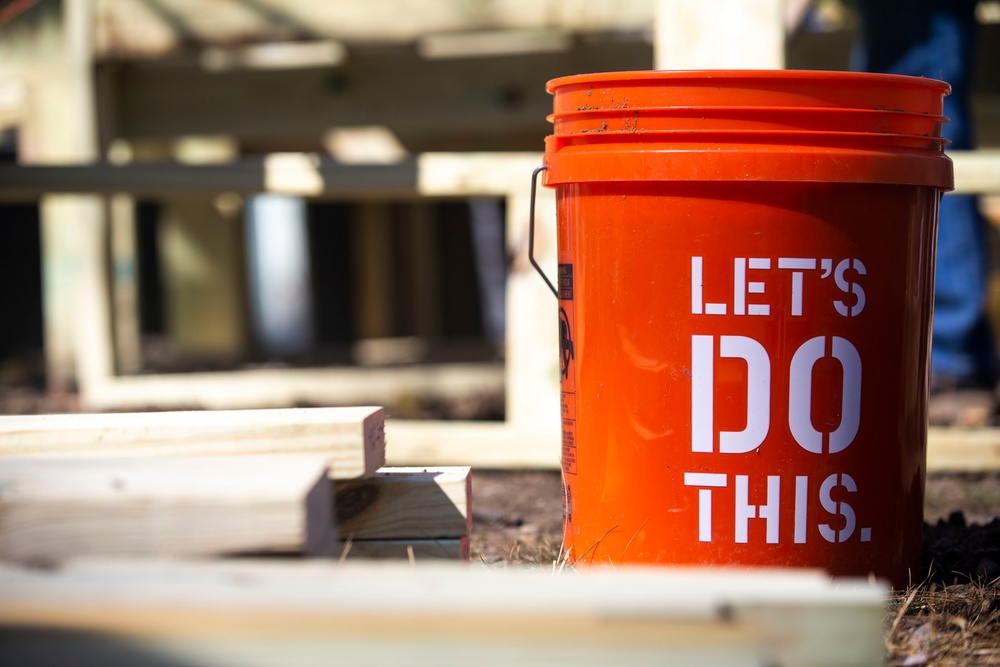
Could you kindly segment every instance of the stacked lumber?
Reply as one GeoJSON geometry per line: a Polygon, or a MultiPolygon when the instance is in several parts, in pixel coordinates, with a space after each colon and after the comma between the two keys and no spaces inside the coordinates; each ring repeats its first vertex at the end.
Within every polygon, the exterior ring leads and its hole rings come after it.
{"type": "Polygon", "coordinates": [[[470,475],[469,468],[385,469],[384,413],[381,407],[333,408],[156,413],[19,416],[0,418],[0,559],[33,563],[57,563],[80,555],[203,557],[260,554],[294,554],[317,557],[384,558],[468,558],[470,475]]]}
{"type": "Polygon", "coordinates": [[[883,588],[858,580],[831,581],[821,573],[798,570],[774,571],[596,568],[583,573],[424,564],[402,564],[226,561],[75,562],[51,571],[0,568],[0,665],[165,665],[253,667],[267,665],[475,665],[506,667],[513,664],[644,665],[680,664],[735,667],[765,665],[840,667],[882,664],[883,588]]]}

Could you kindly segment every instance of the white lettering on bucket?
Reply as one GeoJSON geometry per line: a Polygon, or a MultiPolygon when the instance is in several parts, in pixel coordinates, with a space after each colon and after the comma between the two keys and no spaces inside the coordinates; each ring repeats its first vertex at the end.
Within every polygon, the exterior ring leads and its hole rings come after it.
{"type": "MultiPolygon", "coordinates": [[[[805,341],[794,353],[790,366],[788,421],[793,438],[805,450],[816,454],[841,452],[853,443],[860,427],[862,365],[858,351],[851,342],[841,337],[818,336],[805,341]],[[831,355],[843,367],[840,422],[836,429],[828,434],[815,429],[811,419],[813,396],[812,378],[814,365],[826,355],[827,341],[831,341],[831,355]]],[[[719,336],[719,354],[720,358],[740,358],[747,362],[747,425],[742,431],[720,431],[719,436],[719,453],[744,454],[761,446],[769,431],[771,376],[770,360],[766,349],[757,341],[747,336],[719,336]]],[[[715,336],[692,335],[692,452],[714,453],[715,336]]]]}
{"type": "Polygon", "coordinates": [[[831,474],[823,482],[820,489],[820,501],[824,509],[831,514],[844,516],[845,526],[837,532],[828,524],[820,524],[819,529],[820,533],[825,540],[832,543],[841,543],[847,541],[852,535],[855,529],[856,519],[853,509],[847,502],[835,502],[832,497],[832,490],[838,486],[842,486],[852,493],[857,491],[856,483],[849,474],[831,474]]]}
{"type": "MultiPolygon", "coordinates": [[[[766,504],[756,505],[750,502],[751,475],[734,475],[734,495],[728,496],[723,492],[722,498],[735,502],[730,507],[735,519],[732,539],[734,544],[746,544],[750,542],[750,519],[764,519],[764,539],[767,544],[779,544],[781,540],[780,499],[781,475],[768,475],[766,485],[766,504]]],[[[831,543],[845,543],[856,535],[861,542],[871,542],[872,530],[868,527],[857,529],[857,517],[850,503],[833,500],[834,490],[841,487],[847,493],[857,493],[856,481],[847,473],[834,473],[824,478],[820,484],[818,494],[821,506],[828,514],[841,517],[842,528],[836,529],[829,523],[813,524],[823,539],[831,543]]],[[[699,472],[684,472],[684,486],[698,488],[698,538],[700,542],[713,542],[713,489],[728,488],[729,475],[725,473],[699,472]]],[[[808,514],[810,481],[808,476],[799,475],[794,478],[794,495],[793,540],[795,544],[806,544],[809,532],[808,514]]],[[[726,512],[728,508],[722,507],[719,511],[726,512]]]]}
{"type": "Polygon", "coordinates": [[[771,268],[771,260],[767,258],[734,258],[734,315],[751,315],[766,316],[770,314],[770,305],[752,303],[747,305],[746,294],[763,294],[765,290],[765,283],[761,281],[747,281],[747,265],[752,270],[767,270],[771,268]]]}
{"type": "MultiPolygon", "coordinates": [[[[752,451],[761,445],[769,432],[770,420],[770,387],[771,375],[770,360],[766,350],[757,340],[743,336],[720,336],[719,356],[725,358],[738,358],[746,361],[748,370],[747,383],[747,425],[742,431],[721,431],[719,435],[719,452],[729,454],[742,454],[752,451]]],[[[710,453],[714,451],[714,336],[692,335],[692,451],[710,453]]]]}
{"type": "Polygon", "coordinates": [[[728,485],[727,475],[718,473],[697,473],[687,472],[684,477],[686,486],[699,487],[699,542],[712,542],[712,494],[711,487],[724,487],[728,485]]]}
{"type": "Polygon", "coordinates": [[[808,476],[796,476],[795,491],[794,542],[798,544],[806,543],[807,539],[807,515],[808,493],[808,476]]]}
{"type": "MultiPolygon", "coordinates": [[[[858,278],[867,274],[866,265],[858,258],[846,258],[839,261],[834,269],[834,260],[829,258],[787,257],[778,257],[775,262],[765,257],[734,257],[732,261],[732,314],[739,316],[768,316],[773,314],[772,304],[759,301],[748,301],[748,295],[763,295],[767,293],[767,281],[762,279],[753,280],[750,271],[770,272],[776,263],[778,271],[791,271],[791,286],[788,313],[794,317],[801,317],[810,300],[805,297],[806,286],[805,277],[807,271],[816,271],[819,265],[821,280],[832,275],[838,290],[846,295],[853,295],[853,300],[833,299],[829,302],[837,313],[845,317],[856,317],[864,310],[866,303],[866,293],[858,278]],[[849,278],[848,271],[853,271],[855,275],[849,278]]],[[[729,311],[729,302],[705,302],[705,289],[706,283],[705,258],[701,256],[691,256],[691,306],[693,315],[726,315],[729,311]]],[[[709,281],[714,285],[725,284],[721,281],[709,281]]],[[[708,273],[717,275],[718,269],[708,273]]],[[[774,286],[782,285],[778,281],[774,286]]]]}
{"type": "Polygon", "coordinates": [[[810,339],[801,345],[792,357],[790,368],[788,419],[790,430],[797,443],[804,449],[820,455],[824,452],[824,439],[828,437],[828,453],[837,453],[844,450],[854,441],[860,425],[861,387],[861,362],[859,354],[854,345],[845,339],[837,336],[832,337],[832,356],[840,362],[843,370],[840,425],[827,436],[813,427],[811,416],[813,396],[812,383],[813,368],[817,362],[826,355],[828,337],[819,336],[810,339]]]}
{"type": "Polygon", "coordinates": [[[711,303],[703,304],[703,259],[699,256],[692,256],[692,314],[725,315],[727,311],[726,303],[711,303]]]}
{"type": "Polygon", "coordinates": [[[791,315],[800,317],[803,313],[803,272],[807,270],[816,270],[816,260],[811,258],[778,258],[778,269],[792,270],[791,315]]]}
{"type": "Polygon", "coordinates": [[[735,542],[743,544],[748,542],[748,526],[750,518],[760,518],[766,520],[766,541],[769,545],[778,543],[780,506],[779,502],[780,494],[780,478],[776,476],[767,476],[767,503],[761,506],[749,504],[749,475],[735,475],[736,505],[735,542]]]}
{"type": "Polygon", "coordinates": [[[854,305],[849,307],[841,300],[834,301],[834,307],[840,315],[848,317],[855,317],[863,311],[866,301],[864,289],[856,282],[847,280],[844,274],[850,268],[854,269],[859,275],[866,275],[866,266],[858,259],[844,259],[838,263],[834,273],[834,279],[839,289],[846,293],[853,293],[856,299],[854,305]]]}
{"type": "MultiPolygon", "coordinates": [[[[693,453],[745,455],[760,449],[770,431],[772,373],[770,353],[759,340],[749,336],[692,334],[691,361],[692,400],[691,445],[693,453]],[[739,431],[715,430],[716,359],[741,359],[747,363],[746,386],[734,388],[737,396],[746,391],[746,427],[739,431]]],[[[733,316],[772,315],[775,310],[758,295],[777,295],[773,303],[787,303],[787,316],[803,317],[807,308],[815,308],[816,294],[806,295],[807,290],[821,290],[827,295],[820,301],[843,317],[857,317],[866,307],[866,293],[857,279],[868,274],[865,264],[858,258],[839,259],[802,257],[732,257],[732,302],[706,302],[705,257],[692,256],[692,313],[696,315],[725,315],[730,308],[733,316]],[[791,273],[790,285],[781,274],[753,274],[774,269],[791,273]],[[820,281],[832,276],[836,287],[820,281]],[[781,290],[790,288],[790,296],[783,300],[781,290]]],[[[788,366],[788,423],[791,436],[800,448],[814,454],[838,454],[853,444],[860,430],[862,362],[856,345],[840,336],[821,335],[808,338],[795,349],[788,366]],[[826,359],[837,361],[841,370],[839,424],[820,430],[813,423],[814,390],[813,377],[818,363],[826,359]]],[[[857,492],[857,482],[847,473],[837,473],[812,480],[806,475],[794,476],[794,514],[784,527],[796,544],[805,544],[813,530],[830,543],[843,543],[853,539],[870,543],[873,529],[859,526],[852,505],[833,496],[857,492]],[[817,497],[823,510],[837,519],[810,519],[809,506],[817,497]]],[[[767,475],[765,504],[751,503],[751,487],[761,482],[750,475],[736,474],[733,491],[720,491],[714,500],[727,506],[718,508],[734,517],[733,544],[747,544],[751,537],[751,519],[762,519],[765,543],[778,544],[781,536],[780,505],[781,475],[767,475]]],[[[698,541],[713,542],[713,490],[728,487],[730,474],[713,472],[685,472],[684,485],[698,488],[698,541]]],[[[707,281],[715,288],[707,293],[717,295],[728,288],[724,279],[707,281]]],[[[728,261],[714,266],[710,274],[727,269],[728,261]]],[[[758,502],[764,489],[756,491],[758,502]]],[[[722,391],[735,391],[730,385],[722,391]]]]}

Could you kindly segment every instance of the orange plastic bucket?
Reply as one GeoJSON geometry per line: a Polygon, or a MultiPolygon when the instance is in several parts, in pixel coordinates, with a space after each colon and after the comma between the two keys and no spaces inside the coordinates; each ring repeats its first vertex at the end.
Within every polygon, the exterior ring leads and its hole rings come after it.
{"type": "Polygon", "coordinates": [[[791,71],[613,72],[552,80],[554,134],[546,139],[545,183],[557,191],[559,316],[561,344],[565,547],[571,562],[821,567],[837,575],[877,575],[900,585],[919,577],[926,438],[926,410],[937,210],[940,193],[952,187],[952,171],[940,134],[945,82],[899,76],[791,71]]]}

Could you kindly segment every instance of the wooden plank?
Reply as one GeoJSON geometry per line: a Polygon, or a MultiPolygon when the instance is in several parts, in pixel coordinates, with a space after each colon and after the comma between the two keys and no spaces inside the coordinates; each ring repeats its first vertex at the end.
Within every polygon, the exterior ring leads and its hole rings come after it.
{"type": "Polygon", "coordinates": [[[976,194],[993,193],[1000,193],[1000,150],[992,149],[988,150],[960,151],[951,151],[947,153],[953,162],[956,193],[976,194]]]}
{"type": "Polygon", "coordinates": [[[928,472],[971,472],[1000,471],[1000,428],[961,429],[957,428],[931,427],[928,432],[928,443],[927,456],[928,472]]]}
{"type": "Polygon", "coordinates": [[[0,417],[0,457],[73,456],[104,457],[153,457],[232,456],[248,454],[316,454],[324,457],[336,477],[346,478],[372,474],[385,463],[384,413],[381,407],[355,407],[351,408],[324,408],[107,414],[79,414],[0,417]]]}
{"type": "Polygon", "coordinates": [[[343,538],[354,540],[452,538],[457,539],[467,537],[471,526],[471,476],[469,467],[439,467],[435,468],[383,468],[366,479],[338,480],[335,484],[335,510],[338,532],[343,538]]]}
{"type": "Polygon", "coordinates": [[[557,414],[554,427],[548,430],[519,429],[501,422],[458,422],[391,420],[386,426],[388,441],[393,444],[387,450],[387,463],[392,466],[442,466],[469,465],[475,468],[528,469],[558,469],[560,465],[561,439],[557,414]]]}
{"type": "Polygon", "coordinates": [[[300,159],[266,160],[244,159],[225,164],[157,164],[139,163],[121,166],[109,164],[42,166],[0,165],[0,199],[16,201],[31,201],[48,192],[76,193],[131,194],[138,196],[161,196],[173,194],[217,194],[221,192],[253,193],[268,192],[299,194],[310,179],[302,163],[307,162],[314,171],[311,183],[321,178],[322,188],[310,194],[338,197],[383,196],[412,194],[416,186],[416,168],[413,160],[391,165],[341,165],[328,158],[310,157],[302,154],[300,159]]]}
{"type": "Polygon", "coordinates": [[[410,561],[445,560],[470,561],[470,546],[468,537],[454,538],[394,540],[389,539],[359,540],[345,540],[340,543],[341,558],[348,560],[366,559],[371,560],[406,560],[410,561]]]}
{"type": "MultiPolygon", "coordinates": [[[[506,424],[463,422],[422,422],[394,420],[386,426],[392,446],[387,453],[388,465],[469,465],[475,468],[559,469],[560,435],[558,431],[520,431],[506,424]]],[[[927,466],[930,472],[979,472],[1000,470],[1000,428],[966,429],[931,427],[928,432],[927,466]]]]}
{"type": "Polygon", "coordinates": [[[31,563],[52,563],[83,555],[201,556],[252,552],[301,553],[312,556],[333,556],[336,540],[326,458],[310,455],[304,456],[205,457],[162,460],[70,458],[6,459],[0,467],[0,558],[31,563]]]}
{"type": "Polygon", "coordinates": [[[474,392],[502,392],[504,385],[504,365],[497,363],[458,363],[387,368],[356,368],[266,369],[162,375],[122,376],[106,379],[103,383],[89,385],[81,400],[87,410],[132,410],[200,407],[210,409],[236,409],[292,406],[306,404],[330,405],[375,404],[387,403],[402,395],[412,395],[431,390],[442,396],[459,396],[474,392]]]}
{"type": "Polygon", "coordinates": [[[0,663],[35,664],[58,647],[78,665],[137,664],[142,657],[188,665],[313,665],[331,661],[352,665],[477,665],[507,667],[512,664],[646,665],[683,664],[741,666],[782,664],[816,667],[882,664],[883,588],[853,579],[834,581],[813,571],[742,571],[659,568],[598,569],[574,574],[555,574],[550,570],[497,569],[429,563],[412,565],[249,562],[144,562],[77,563],[49,572],[0,568],[0,626],[5,630],[0,647],[0,663]]]}

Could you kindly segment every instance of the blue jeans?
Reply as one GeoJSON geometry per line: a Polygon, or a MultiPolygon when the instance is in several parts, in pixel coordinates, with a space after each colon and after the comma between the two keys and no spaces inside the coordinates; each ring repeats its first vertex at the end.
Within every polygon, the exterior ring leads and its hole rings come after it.
{"type": "MultiPolygon", "coordinates": [[[[859,7],[863,28],[863,37],[855,52],[855,69],[942,79],[952,84],[952,94],[945,98],[944,113],[952,121],[944,127],[944,137],[952,142],[951,148],[959,150],[972,148],[969,82],[976,27],[974,14],[975,0],[861,0],[859,7]]],[[[989,263],[985,223],[974,196],[945,194],[940,208],[932,348],[932,373],[935,377],[968,386],[992,385],[996,377],[996,360],[992,334],[986,316],[989,263]]]]}

